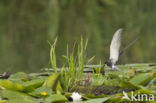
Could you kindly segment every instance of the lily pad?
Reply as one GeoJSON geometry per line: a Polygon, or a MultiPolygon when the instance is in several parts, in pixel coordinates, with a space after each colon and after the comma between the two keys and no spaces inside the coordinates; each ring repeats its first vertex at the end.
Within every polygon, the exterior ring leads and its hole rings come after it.
{"type": "Polygon", "coordinates": [[[21,83],[24,81],[28,80],[28,75],[26,73],[22,72],[18,72],[14,74],[13,74],[9,77],[9,81],[10,80],[14,82],[21,83]]]}
{"type": "Polygon", "coordinates": [[[24,91],[26,92],[30,92],[39,87],[41,87],[44,82],[45,81],[39,78],[35,78],[37,79],[34,79],[30,81],[25,82],[22,84],[25,88],[24,91]]]}
{"type": "Polygon", "coordinates": [[[120,87],[133,89],[138,90],[136,89],[141,89],[141,87],[137,85],[135,85],[127,81],[121,81],[120,83],[120,87]]]}
{"type": "Polygon", "coordinates": [[[80,103],[101,103],[105,102],[110,98],[106,97],[104,98],[91,99],[83,102],[80,103]]]}
{"type": "Polygon", "coordinates": [[[50,103],[59,102],[67,102],[68,101],[66,97],[62,95],[58,94],[53,94],[55,95],[51,95],[45,99],[46,103],[50,103]]]}
{"type": "Polygon", "coordinates": [[[148,84],[152,79],[153,77],[152,73],[142,73],[137,75],[131,79],[130,80],[129,82],[133,84],[139,85],[143,85],[144,86],[148,84]]]}
{"type": "Polygon", "coordinates": [[[37,103],[33,100],[35,99],[23,93],[15,91],[7,90],[3,90],[1,91],[0,92],[0,96],[4,97],[2,98],[7,98],[8,99],[7,103],[37,103]]]}
{"type": "Polygon", "coordinates": [[[7,89],[18,91],[23,91],[24,89],[24,87],[20,84],[11,82],[10,80],[4,80],[0,81],[0,86],[3,87],[7,89]]]}
{"type": "Polygon", "coordinates": [[[44,86],[43,86],[41,87],[40,87],[34,90],[33,92],[29,93],[31,95],[37,97],[41,97],[48,96],[52,94],[53,93],[52,89],[44,86]],[[47,93],[43,96],[42,93],[44,92],[47,93]]]}

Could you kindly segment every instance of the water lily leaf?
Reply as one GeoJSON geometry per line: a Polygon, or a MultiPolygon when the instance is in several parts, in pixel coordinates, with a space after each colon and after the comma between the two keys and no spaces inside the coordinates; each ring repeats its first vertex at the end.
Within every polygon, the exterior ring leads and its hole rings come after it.
{"type": "Polygon", "coordinates": [[[24,88],[21,84],[10,82],[12,81],[7,80],[3,80],[1,81],[0,82],[0,86],[5,88],[8,89],[18,91],[23,91],[24,89],[24,88]]]}
{"type": "Polygon", "coordinates": [[[84,98],[88,100],[89,99],[102,98],[106,97],[106,95],[102,94],[104,95],[95,96],[97,95],[88,94],[86,94],[82,96],[84,98]]]}
{"type": "Polygon", "coordinates": [[[3,90],[1,91],[0,92],[0,96],[2,96],[4,98],[8,98],[8,99],[7,103],[37,103],[33,100],[35,99],[23,93],[15,91],[7,90],[3,90]]]}
{"type": "Polygon", "coordinates": [[[110,98],[106,97],[104,98],[91,99],[83,102],[80,103],[101,103],[105,102],[110,98]]]}
{"type": "Polygon", "coordinates": [[[126,99],[122,99],[122,97],[111,97],[104,103],[131,103],[130,100],[126,99]]]}
{"type": "Polygon", "coordinates": [[[43,85],[44,86],[51,88],[55,91],[57,83],[59,78],[59,74],[57,73],[54,74],[48,77],[45,81],[43,85]]]}
{"type": "Polygon", "coordinates": [[[120,87],[133,89],[141,89],[141,87],[137,85],[135,85],[127,81],[120,81],[120,87]]]}
{"type": "Polygon", "coordinates": [[[154,91],[156,94],[156,84],[151,86],[147,89],[154,91]]]}
{"type": "Polygon", "coordinates": [[[66,97],[62,95],[58,94],[53,94],[55,95],[51,95],[45,99],[46,103],[60,102],[67,102],[68,101],[66,97]]]}
{"type": "Polygon", "coordinates": [[[7,103],[7,100],[0,100],[0,103],[7,103]]]}
{"type": "Polygon", "coordinates": [[[145,86],[146,85],[151,81],[153,77],[152,73],[142,73],[137,75],[131,79],[130,80],[129,82],[133,84],[141,85],[145,86]]]}
{"type": "Polygon", "coordinates": [[[41,87],[40,87],[34,90],[33,92],[29,93],[31,95],[37,97],[43,97],[42,93],[45,92],[46,93],[45,96],[51,95],[53,93],[51,88],[43,86],[41,87]]]}
{"type": "Polygon", "coordinates": [[[22,72],[18,72],[18,73],[13,74],[7,79],[12,81],[15,82],[20,83],[27,80],[28,79],[28,75],[26,73],[22,72]]]}
{"type": "Polygon", "coordinates": [[[30,81],[25,82],[22,84],[25,88],[24,91],[26,92],[30,92],[39,87],[42,86],[43,82],[44,84],[44,80],[39,78],[35,78],[37,79],[34,79],[30,81]]]}
{"type": "Polygon", "coordinates": [[[156,95],[156,93],[155,93],[151,90],[145,89],[141,89],[134,92],[135,93],[137,94],[139,92],[141,94],[151,94],[156,95]]]}
{"type": "Polygon", "coordinates": [[[138,67],[148,67],[150,65],[145,63],[140,63],[138,64],[125,64],[125,66],[129,66],[138,67]]]}
{"type": "Polygon", "coordinates": [[[13,83],[11,81],[7,80],[3,80],[1,81],[0,82],[0,86],[8,89],[12,89],[12,87],[13,83]]]}

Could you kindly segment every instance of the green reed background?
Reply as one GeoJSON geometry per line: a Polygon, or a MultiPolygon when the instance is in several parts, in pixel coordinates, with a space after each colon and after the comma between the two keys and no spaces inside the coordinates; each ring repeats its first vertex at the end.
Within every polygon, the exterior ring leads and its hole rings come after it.
{"type": "Polygon", "coordinates": [[[66,48],[68,43],[69,52],[70,50],[71,52],[75,42],[79,43],[81,38],[88,39],[88,45],[87,50],[85,56],[89,58],[95,56],[94,61],[90,64],[95,64],[100,62],[104,62],[109,56],[109,47],[113,34],[117,29],[122,28],[124,29],[121,49],[139,34],[139,38],[135,44],[129,48],[126,52],[120,59],[120,64],[129,63],[152,62],[156,62],[156,46],[155,42],[156,34],[156,5],[155,7],[156,1],[154,0],[1,0],[0,3],[0,72],[9,70],[13,71],[24,71],[28,72],[35,71],[40,71],[40,68],[50,67],[50,57],[49,53],[51,47],[48,42],[53,42],[57,36],[56,53],[57,65],[61,67],[62,65],[63,59],[62,55],[66,54],[66,48]]]}

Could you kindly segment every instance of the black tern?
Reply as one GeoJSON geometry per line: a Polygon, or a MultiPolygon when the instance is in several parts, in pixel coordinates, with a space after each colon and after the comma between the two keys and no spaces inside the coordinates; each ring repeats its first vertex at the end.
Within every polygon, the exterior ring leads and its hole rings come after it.
{"type": "Polygon", "coordinates": [[[108,59],[105,63],[105,66],[107,66],[111,68],[113,70],[120,70],[116,65],[119,58],[129,46],[130,46],[139,38],[135,38],[132,42],[130,42],[128,46],[127,46],[122,50],[120,52],[121,38],[121,34],[123,30],[123,28],[122,30],[121,28],[117,30],[114,35],[111,42],[110,49],[110,54],[109,61],[108,59]]]}

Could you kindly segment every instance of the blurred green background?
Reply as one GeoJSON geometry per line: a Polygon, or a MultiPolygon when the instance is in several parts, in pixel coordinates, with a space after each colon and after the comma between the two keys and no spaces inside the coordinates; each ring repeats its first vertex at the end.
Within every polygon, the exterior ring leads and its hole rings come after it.
{"type": "Polygon", "coordinates": [[[120,64],[129,63],[156,62],[156,46],[155,42],[156,38],[156,0],[0,0],[0,72],[9,70],[13,72],[19,71],[32,72],[40,71],[41,68],[50,67],[49,60],[49,54],[50,46],[47,41],[53,42],[57,36],[58,39],[56,50],[57,54],[57,62],[60,67],[62,60],[62,55],[66,53],[66,47],[68,43],[70,48],[72,48],[75,41],[79,42],[81,37],[89,39],[87,52],[86,53],[88,59],[92,56],[96,56],[92,64],[97,64],[101,60],[103,63],[109,56],[109,46],[113,35],[116,30],[120,28],[124,29],[121,49],[131,41],[139,34],[139,38],[136,43],[127,50],[121,57],[119,62],[120,64]]]}

